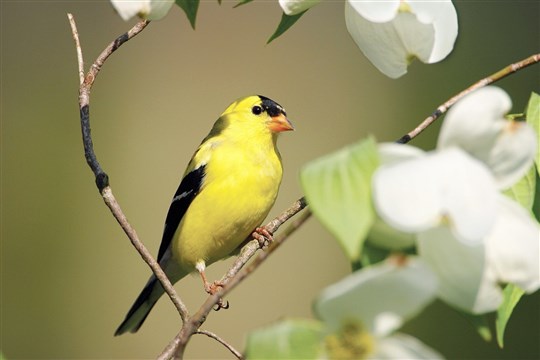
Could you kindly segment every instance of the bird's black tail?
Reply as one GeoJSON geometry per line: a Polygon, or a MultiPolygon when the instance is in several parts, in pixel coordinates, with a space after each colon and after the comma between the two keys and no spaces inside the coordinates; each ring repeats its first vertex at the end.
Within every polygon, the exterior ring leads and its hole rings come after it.
{"type": "Polygon", "coordinates": [[[164,292],[162,285],[154,276],[152,276],[130,309],[125,318],[116,331],[114,336],[117,336],[129,332],[133,333],[137,332],[147,317],[153,307],[164,292]]]}

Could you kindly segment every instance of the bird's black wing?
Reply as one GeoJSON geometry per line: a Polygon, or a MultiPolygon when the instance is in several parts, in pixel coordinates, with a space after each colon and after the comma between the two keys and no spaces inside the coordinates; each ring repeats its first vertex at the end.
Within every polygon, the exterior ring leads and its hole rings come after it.
{"type": "Polygon", "coordinates": [[[170,207],[167,214],[162,240],[159,250],[157,261],[160,262],[171,242],[181,220],[195,197],[199,193],[205,174],[205,165],[202,165],[189,173],[183,178],[174,196],[170,207]]]}

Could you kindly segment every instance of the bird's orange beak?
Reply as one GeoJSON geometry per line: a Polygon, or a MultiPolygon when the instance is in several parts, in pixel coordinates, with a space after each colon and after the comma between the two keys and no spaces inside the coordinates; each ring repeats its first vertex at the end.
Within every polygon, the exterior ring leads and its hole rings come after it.
{"type": "Polygon", "coordinates": [[[294,128],[292,124],[287,118],[284,114],[280,113],[279,115],[271,117],[271,121],[268,125],[269,129],[274,133],[294,130],[294,128]]]}

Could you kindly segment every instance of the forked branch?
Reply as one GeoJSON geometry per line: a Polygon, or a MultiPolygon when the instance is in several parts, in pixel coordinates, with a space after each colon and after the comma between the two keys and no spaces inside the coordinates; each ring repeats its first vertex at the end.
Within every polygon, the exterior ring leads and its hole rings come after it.
{"type": "Polygon", "coordinates": [[[85,76],[83,53],[78,32],[73,14],[68,14],[69,21],[76,48],[77,53],[79,80],[79,100],[80,118],[85,157],[88,164],[95,176],[97,187],[104,201],[134,246],[156,276],[176,307],[183,321],[188,317],[188,310],[176,293],[171,283],[159,265],[146,248],[139,238],[135,230],[128,221],[115,197],[109,184],[109,179],[97,159],[93,147],[90,124],[90,90],[100,70],[107,58],[123,44],[144,30],[150,21],[140,21],[133,28],[110,43],[101,53],[90,67],[85,76]]]}

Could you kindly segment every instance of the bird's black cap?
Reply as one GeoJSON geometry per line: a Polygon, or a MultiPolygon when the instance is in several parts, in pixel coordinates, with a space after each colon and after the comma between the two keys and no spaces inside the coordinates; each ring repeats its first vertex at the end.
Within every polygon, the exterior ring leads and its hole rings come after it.
{"type": "Polygon", "coordinates": [[[261,95],[257,95],[261,98],[262,102],[262,106],[263,108],[271,117],[276,116],[277,116],[281,114],[287,115],[283,107],[276,102],[267,97],[261,95]]]}

